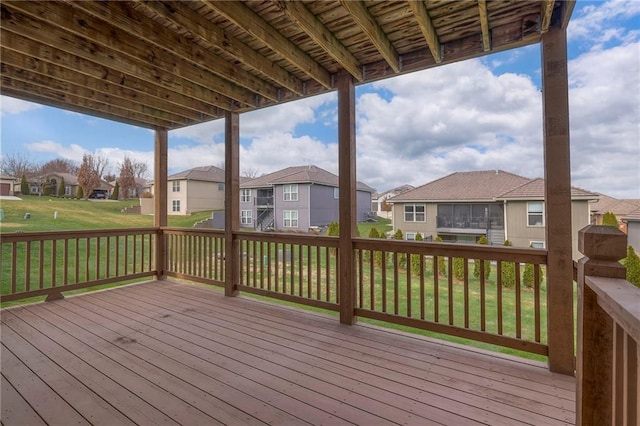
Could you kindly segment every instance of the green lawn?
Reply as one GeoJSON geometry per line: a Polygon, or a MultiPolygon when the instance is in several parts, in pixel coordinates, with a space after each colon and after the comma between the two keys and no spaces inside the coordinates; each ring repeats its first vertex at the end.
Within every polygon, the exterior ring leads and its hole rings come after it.
{"type": "MultiPolygon", "coordinates": [[[[123,208],[139,204],[136,199],[122,201],[104,200],[80,200],[28,195],[21,196],[22,200],[0,200],[0,208],[4,210],[4,219],[0,224],[0,232],[31,231],[35,232],[67,230],[104,229],[142,227],[153,227],[153,216],[149,215],[129,214],[120,213],[123,208]],[[25,213],[30,213],[31,219],[25,219],[25,213]],[[58,219],[53,219],[56,211],[58,219]]],[[[174,227],[190,227],[197,222],[211,216],[212,211],[204,211],[185,216],[169,215],[168,220],[168,225],[174,227]]]]}

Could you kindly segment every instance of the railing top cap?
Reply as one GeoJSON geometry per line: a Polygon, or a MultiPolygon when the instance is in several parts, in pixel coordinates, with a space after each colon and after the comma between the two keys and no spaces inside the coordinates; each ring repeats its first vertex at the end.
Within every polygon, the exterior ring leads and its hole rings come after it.
{"type": "Polygon", "coordinates": [[[590,259],[617,261],[625,257],[627,248],[627,236],[618,229],[610,226],[598,225],[589,225],[579,231],[578,236],[578,248],[580,252],[590,259]]]}

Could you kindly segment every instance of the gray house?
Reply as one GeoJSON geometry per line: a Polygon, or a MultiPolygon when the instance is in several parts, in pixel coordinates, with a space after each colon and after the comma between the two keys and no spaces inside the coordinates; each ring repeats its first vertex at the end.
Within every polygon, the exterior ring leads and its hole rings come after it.
{"type": "Polygon", "coordinates": [[[628,240],[628,244],[633,247],[636,253],[640,253],[640,209],[637,209],[621,219],[626,224],[626,228],[628,240]]]}
{"type": "MultiPolygon", "coordinates": [[[[242,227],[264,230],[300,230],[305,232],[315,227],[325,226],[339,218],[338,200],[339,196],[337,176],[315,165],[304,166],[290,167],[243,182],[240,186],[240,222],[242,227]]],[[[357,221],[364,221],[371,217],[371,197],[373,189],[358,181],[357,192],[357,221]]]]}

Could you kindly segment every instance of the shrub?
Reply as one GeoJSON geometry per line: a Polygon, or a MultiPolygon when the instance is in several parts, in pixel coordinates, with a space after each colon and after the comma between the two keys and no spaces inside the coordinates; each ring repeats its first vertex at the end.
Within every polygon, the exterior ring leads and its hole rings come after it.
{"type": "MultiPolygon", "coordinates": [[[[407,264],[406,254],[402,253],[398,255],[398,263],[401,268],[405,268],[407,264]]],[[[393,239],[398,240],[403,240],[404,238],[403,232],[399,229],[398,228],[394,234],[393,239]]]]}
{"type": "Polygon", "coordinates": [[[377,228],[373,227],[372,227],[369,232],[368,237],[371,238],[379,238],[380,236],[379,232],[378,232],[377,228]]]}
{"type": "Polygon", "coordinates": [[[614,213],[610,212],[606,212],[603,216],[602,223],[604,225],[613,227],[617,229],[618,227],[618,221],[614,213]]]}
{"type": "Polygon", "coordinates": [[[29,186],[25,175],[23,174],[21,178],[21,192],[23,195],[27,195],[30,193],[29,188],[29,186]]]}
{"type": "Polygon", "coordinates": [[[627,269],[626,274],[626,280],[640,288],[640,258],[632,246],[628,246],[627,252],[627,256],[623,262],[627,269]]]}
{"type": "MultiPolygon", "coordinates": [[[[507,288],[514,288],[516,280],[515,277],[515,262],[510,262],[502,261],[501,264],[501,269],[502,269],[501,273],[502,285],[507,288]]],[[[512,243],[508,240],[504,241],[504,246],[512,246],[512,243]]]]}
{"type": "Polygon", "coordinates": [[[466,259],[462,258],[454,258],[453,261],[453,274],[455,279],[459,280],[463,280],[464,278],[464,265],[466,261],[466,259]]]}
{"type": "MultiPolygon", "coordinates": [[[[475,278],[480,278],[480,260],[475,258],[474,263],[474,269],[473,274],[475,278]]],[[[484,260],[484,269],[485,279],[489,278],[491,270],[491,264],[490,260],[484,260]]],[[[477,244],[486,245],[490,244],[486,236],[482,236],[477,242],[477,244]]]]}
{"type": "Polygon", "coordinates": [[[51,185],[49,181],[47,181],[44,186],[43,191],[43,195],[47,196],[51,195],[51,185]]]}
{"type": "Polygon", "coordinates": [[[525,287],[529,288],[533,288],[534,286],[534,265],[529,263],[527,263],[524,268],[523,276],[522,279],[522,283],[525,287]]]}
{"type": "MultiPolygon", "coordinates": [[[[411,257],[411,264],[412,272],[416,275],[420,275],[422,271],[421,272],[420,263],[420,259],[424,257],[423,255],[417,254],[412,254],[411,257]]],[[[420,233],[416,233],[415,241],[423,241],[423,237],[420,233]]]]}
{"type": "MultiPolygon", "coordinates": [[[[383,263],[384,259],[383,252],[381,251],[375,251],[374,254],[374,264],[379,267],[381,267],[383,263]]],[[[380,232],[378,236],[378,238],[382,239],[386,239],[386,236],[384,232],[380,232]]]]}
{"type": "Polygon", "coordinates": [[[61,178],[59,185],[57,189],[57,196],[62,197],[65,195],[65,183],[64,178],[61,178]]]}
{"type": "Polygon", "coordinates": [[[77,190],[76,197],[77,198],[81,199],[84,198],[84,192],[82,187],[80,185],[77,190]]]}
{"type": "MultiPolygon", "coordinates": [[[[447,266],[446,261],[444,256],[438,256],[438,275],[444,277],[448,276],[447,275],[447,266]]],[[[438,235],[434,240],[434,242],[443,242],[442,238],[438,235]]]]}
{"type": "Polygon", "coordinates": [[[328,228],[327,231],[327,236],[339,236],[339,223],[334,221],[330,223],[328,228]]]}
{"type": "Polygon", "coordinates": [[[120,188],[119,183],[120,182],[116,181],[113,192],[111,198],[111,199],[115,200],[119,200],[119,196],[120,188]]]}

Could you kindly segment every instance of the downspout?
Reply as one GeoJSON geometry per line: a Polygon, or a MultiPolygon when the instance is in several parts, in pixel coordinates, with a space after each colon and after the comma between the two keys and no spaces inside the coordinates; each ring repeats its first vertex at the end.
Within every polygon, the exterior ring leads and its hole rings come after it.
{"type": "Polygon", "coordinates": [[[507,201],[505,200],[503,200],[503,214],[504,218],[503,222],[504,226],[504,236],[505,240],[508,240],[508,235],[507,228],[508,230],[507,215],[507,201]]]}

